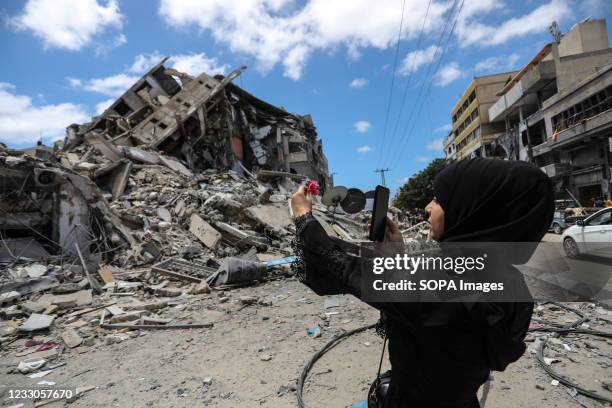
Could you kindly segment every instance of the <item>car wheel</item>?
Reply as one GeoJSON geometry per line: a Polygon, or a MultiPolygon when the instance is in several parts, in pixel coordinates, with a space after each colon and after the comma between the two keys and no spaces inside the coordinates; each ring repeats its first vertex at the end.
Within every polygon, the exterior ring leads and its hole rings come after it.
{"type": "Polygon", "coordinates": [[[555,223],[553,226],[553,229],[554,233],[559,235],[562,234],[563,230],[561,226],[559,224],[555,223]]]}
{"type": "Polygon", "coordinates": [[[572,238],[569,237],[564,240],[563,244],[564,250],[566,254],[569,258],[576,258],[580,257],[580,252],[576,241],[572,238]]]}

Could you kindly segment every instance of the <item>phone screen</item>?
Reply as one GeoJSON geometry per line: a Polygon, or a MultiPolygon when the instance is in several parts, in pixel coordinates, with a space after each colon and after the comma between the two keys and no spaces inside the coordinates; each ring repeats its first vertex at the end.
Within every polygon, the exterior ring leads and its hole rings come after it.
{"type": "Polygon", "coordinates": [[[373,209],[372,217],[369,235],[369,240],[374,241],[383,241],[385,233],[387,212],[388,212],[388,203],[390,194],[390,190],[384,186],[378,185],[375,190],[373,209]]]}

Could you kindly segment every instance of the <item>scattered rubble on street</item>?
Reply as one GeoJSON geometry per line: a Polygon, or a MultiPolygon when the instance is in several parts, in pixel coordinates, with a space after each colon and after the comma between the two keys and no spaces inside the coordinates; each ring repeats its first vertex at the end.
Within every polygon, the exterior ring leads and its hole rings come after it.
{"type": "MultiPolygon", "coordinates": [[[[68,126],[65,140],[53,146],[17,151],[0,146],[0,331],[2,386],[66,385],[75,390],[74,399],[96,389],[113,390],[96,396],[97,404],[124,406],[170,406],[178,396],[191,406],[199,401],[211,406],[294,406],[295,380],[307,357],[340,332],[376,321],[376,311],[348,296],[320,298],[298,283],[288,265],[294,260],[291,242],[295,232],[287,202],[302,181],[317,180],[323,190],[333,185],[311,116],[298,116],[260,100],[230,82],[240,74],[240,68],[226,77],[192,76],[164,67],[163,61],[150,70],[104,112],[87,123],[68,126]],[[137,388],[143,399],[133,395],[137,388]]],[[[584,396],[557,391],[566,385],[552,386],[535,359],[539,352],[545,362],[597,394],[611,396],[612,340],[575,331],[539,332],[546,324],[568,325],[573,312],[547,304],[539,307],[531,341],[547,336],[546,352],[533,347],[509,373],[496,374],[491,397],[506,407],[495,393],[498,378],[510,378],[506,384],[518,392],[529,388],[538,406],[547,407],[539,393],[557,404],[584,396]],[[529,384],[511,374],[515,371],[534,382],[529,384]]],[[[372,333],[364,333],[350,350],[335,365],[324,359],[305,388],[314,406],[346,406],[365,393],[373,377],[380,340],[372,333]],[[325,380],[330,372],[334,376],[346,370],[351,383],[337,389],[325,380]],[[363,361],[351,358],[359,351],[363,361]]],[[[367,215],[327,208],[315,199],[314,214],[329,234],[347,240],[365,239],[367,215]]],[[[579,326],[585,330],[609,330],[609,312],[594,305],[582,303],[579,326]]],[[[75,406],[98,406],[85,401],[75,401],[75,406]]]]}

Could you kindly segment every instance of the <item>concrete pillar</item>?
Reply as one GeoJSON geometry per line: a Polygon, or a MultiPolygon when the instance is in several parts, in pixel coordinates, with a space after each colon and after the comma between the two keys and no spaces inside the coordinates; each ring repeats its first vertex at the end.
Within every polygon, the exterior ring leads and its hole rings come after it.
{"type": "MultiPolygon", "coordinates": [[[[530,163],[534,163],[533,157],[532,144],[529,128],[527,121],[524,119],[522,105],[519,105],[519,119],[520,123],[524,123],[526,128],[527,142],[528,146],[528,160],[530,163]]],[[[518,127],[518,133],[520,133],[520,124],[518,127]]]]}

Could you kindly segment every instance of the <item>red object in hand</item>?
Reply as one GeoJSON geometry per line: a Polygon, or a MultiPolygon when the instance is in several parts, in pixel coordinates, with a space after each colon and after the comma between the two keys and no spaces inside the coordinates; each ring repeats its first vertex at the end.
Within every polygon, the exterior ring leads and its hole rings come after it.
{"type": "Polygon", "coordinates": [[[305,186],[307,193],[311,195],[316,196],[320,195],[319,185],[317,181],[311,180],[307,182],[305,186]]]}

